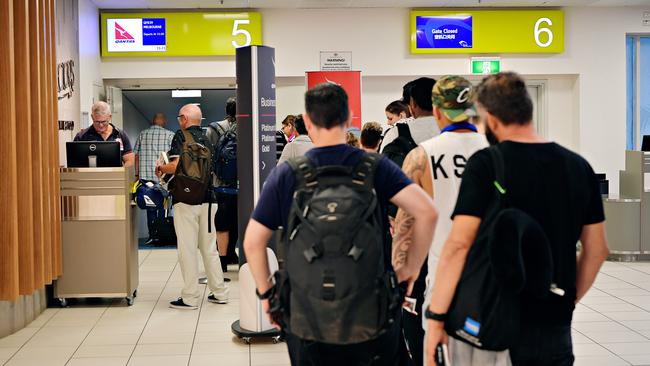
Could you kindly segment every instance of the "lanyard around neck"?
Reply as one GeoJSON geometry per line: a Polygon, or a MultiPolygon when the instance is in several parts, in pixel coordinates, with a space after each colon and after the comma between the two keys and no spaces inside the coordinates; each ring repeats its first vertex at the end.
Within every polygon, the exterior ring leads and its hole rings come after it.
{"type": "Polygon", "coordinates": [[[474,132],[478,132],[477,127],[474,125],[466,121],[462,121],[464,122],[451,123],[453,124],[447,126],[441,130],[441,133],[448,132],[453,132],[453,131],[465,129],[470,130],[474,132]]]}

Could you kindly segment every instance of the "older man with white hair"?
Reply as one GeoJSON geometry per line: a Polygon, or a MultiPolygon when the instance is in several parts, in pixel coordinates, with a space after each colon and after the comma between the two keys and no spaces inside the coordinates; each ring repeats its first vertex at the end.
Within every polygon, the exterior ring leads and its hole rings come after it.
{"type": "Polygon", "coordinates": [[[124,131],[120,130],[111,123],[112,114],[109,106],[106,102],[100,101],[93,104],[91,111],[91,116],[93,123],[91,126],[81,131],[75,136],[74,141],[114,141],[119,143],[123,164],[126,167],[133,166],[135,159],[131,143],[127,135],[124,131]]]}
{"type": "MultiPolygon", "coordinates": [[[[208,230],[208,224],[212,222],[214,217],[210,217],[211,193],[208,188],[202,203],[195,205],[179,202],[174,202],[174,217],[175,229],[178,239],[178,257],[184,282],[184,286],[178,299],[170,302],[170,308],[191,310],[197,309],[201,295],[198,283],[197,247],[201,254],[208,280],[207,284],[210,291],[207,301],[224,305],[228,300],[228,289],[225,284],[218,251],[217,250],[215,233],[208,230]]],[[[182,107],[177,118],[182,130],[177,131],[172,141],[171,149],[168,154],[171,161],[167,164],[156,167],[156,175],[166,174],[175,174],[185,141],[185,133],[189,133],[194,141],[210,149],[214,155],[212,145],[201,127],[202,114],[200,108],[193,104],[188,104],[182,107]]],[[[212,216],[217,210],[211,209],[212,216]]]]}

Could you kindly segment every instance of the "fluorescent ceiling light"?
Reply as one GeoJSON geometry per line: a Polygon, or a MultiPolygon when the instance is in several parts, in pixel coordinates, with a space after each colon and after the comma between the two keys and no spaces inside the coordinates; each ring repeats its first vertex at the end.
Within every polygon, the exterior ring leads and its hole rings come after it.
{"type": "Polygon", "coordinates": [[[197,97],[201,97],[201,90],[172,90],[172,98],[180,98],[197,97]]]}

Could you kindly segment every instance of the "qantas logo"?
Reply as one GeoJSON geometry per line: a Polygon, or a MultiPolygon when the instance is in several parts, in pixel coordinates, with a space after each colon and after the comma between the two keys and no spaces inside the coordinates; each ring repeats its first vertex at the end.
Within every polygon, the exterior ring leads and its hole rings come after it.
{"type": "Polygon", "coordinates": [[[123,28],[117,23],[115,23],[115,42],[118,43],[135,43],[135,41],[132,35],[130,34],[123,28]]]}

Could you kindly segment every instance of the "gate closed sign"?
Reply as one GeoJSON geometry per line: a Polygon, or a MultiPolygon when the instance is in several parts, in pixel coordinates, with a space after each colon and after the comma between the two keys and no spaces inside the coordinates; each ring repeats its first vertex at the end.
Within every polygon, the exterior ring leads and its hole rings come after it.
{"type": "Polygon", "coordinates": [[[410,15],[411,33],[411,53],[418,54],[470,54],[493,53],[560,53],[564,51],[564,12],[560,10],[447,10],[443,11],[411,11],[410,15]]]}

